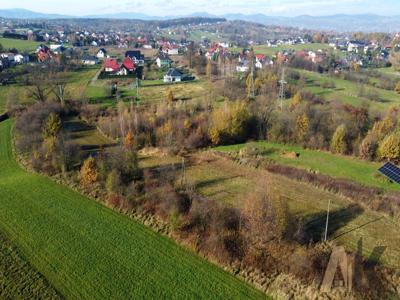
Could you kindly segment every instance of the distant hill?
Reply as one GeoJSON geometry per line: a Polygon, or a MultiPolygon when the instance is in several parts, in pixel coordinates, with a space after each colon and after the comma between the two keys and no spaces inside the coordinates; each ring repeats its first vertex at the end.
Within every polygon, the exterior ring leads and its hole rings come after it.
{"type": "Polygon", "coordinates": [[[18,8],[14,8],[16,9],[0,9],[0,17],[6,18],[23,19],[51,19],[68,18],[72,18],[71,16],[55,14],[49,14],[36,12],[24,9],[18,8]]]}
{"type": "MultiPolygon", "coordinates": [[[[215,15],[205,12],[199,12],[188,15],[182,15],[166,16],[162,17],[133,12],[125,12],[123,13],[89,15],[79,18],[96,18],[119,19],[156,20],[168,20],[172,19],[193,17],[216,18],[224,18],[228,20],[240,20],[260,23],[266,25],[273,25],[289,27],[295,27],[320,30],[351,31],[376,32],[393,32],[400,31],[400,16],[381,16],[370,14],[348,15],[343,14],[327,16],[316,16],[304,15],[292,17],[268,16],[264,14],[235,14],[215,15]]],[[[72,18],[78,18],[75,16],[71,16],[52,14],[47,14],[21,9],[2,9],[0,12],[0,17],[7,18],[32,19],[49,19],[72,18]]]]}
{"type": "Polygon", "coordinates": [[[261,14],[248,15],[240,14],[229,14],[222,16],[229,20],[240,20],[256,22],[268,25],[275,25],[297,27],[310,29],[344,31],[383,32],[396,32],[400,30],[400,16],[380,16],[371,14],[351,15],[347,15],[313,16],[305,15],[294,17],[280,17],[268,16],[261,14]]]}

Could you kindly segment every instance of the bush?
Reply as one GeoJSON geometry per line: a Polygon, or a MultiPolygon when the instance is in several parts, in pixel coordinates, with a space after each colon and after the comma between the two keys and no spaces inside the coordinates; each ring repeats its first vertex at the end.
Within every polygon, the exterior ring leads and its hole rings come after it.
{"type": "Polygon", "coordinates": [[[348,147],[347,143],[346,138],[347,133],[345,125],[341,124],[343,125],[338,126],[332,138],[331,143],[331,150],[335,153],[344,154],[348,151],[348,147]]]}
{"type": "Polygon", "coordinates": [[[380,143],[378,150],[378,154],[380,159],[385,160],[391,160],[396,161],[400,160],[400,134],[398,133],[394,133],[389,135],[380,143]]]}
{"type": "Polygon", "coordinates": [[[252,118],[248,110],[246,103],[238,101],[230,105],[226,108],[224,107],[217,110],[213,112],[212,117],[212,125],[209,131],[210,138],[213,144],[217,145],[222,144],[238,143],[243,142],[248,138],[251,131],[252,118]]]}
{"type": "Polygon", "coordinates": [[[99,174],[97,170],[96,162],[94,158],[92,157],[88,157],[84,162],[81,168],[80,172],[81,178],[81,182],[84,186],[88,186],[96,182],[98,178],[99,174]]]}
{"type": "Polygon", "coordinates": [[[364,139],[361,144],[359,150],[359,154],[361,158],[369,160],[373,160],[376,156],[376,152],[378,148],[378,141],[377,137],[373,133],[369,133],[364,139]]]}

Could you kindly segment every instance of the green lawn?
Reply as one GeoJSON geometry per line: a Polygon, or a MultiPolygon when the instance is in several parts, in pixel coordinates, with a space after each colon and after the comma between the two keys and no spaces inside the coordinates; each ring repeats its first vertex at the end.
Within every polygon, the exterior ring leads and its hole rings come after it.
{"type": "Polygon", "coordinates": [[[158,234],[128,218],[42,176],[28,173],[19,168],[13,157],[11,143],[11,121],[0,122],[0,229],[13,241],[34,267],[46,277],[51,284],[67,298],[74,299],[252,299],[266,299],[265,295],[220,269],[208,263],[194,254],[178,246],[171,240],[158,234]]]}
{"type": "Polygon", "coordinates": [[[368,186],[382,188],[388,190],[400,190],[399,185],[392,183],[380,177],[377,177],[377,170],[381,164],[377,163],[369,162],[346,156],[334,155],[330,153],[321,151],[307,150],[297,146],[291,146],[260,141],[252,143],[229,146],[225,146],[217,147],[216,150],[225,152],[238,151],[247,145],[258,148],[268,158],[281,164],[319,172],[332,177],[348,179],[362,184],[368,186]],[[297,158],[288,158],[281,155],[285,152],[292,152],[292,150],[301,155],[297,158]]]}
{"type": "Polygon", "coordinates": [[[26,40],[12,39],[8,38],[4,38],[0,37],[0,43],[4,48],[8,49],[15,48],[20,51],[23,52],[33,52],[36,50],[37,46],[41,44],[40,42],[30,41],[26,40]]]}

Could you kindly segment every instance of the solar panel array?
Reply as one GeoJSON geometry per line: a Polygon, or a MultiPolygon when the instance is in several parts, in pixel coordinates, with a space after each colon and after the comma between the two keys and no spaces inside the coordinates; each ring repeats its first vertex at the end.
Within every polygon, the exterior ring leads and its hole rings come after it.
{"type": "Polygon", "coordinates": [[[393,181],[399,184],[400,184],[400,168],[389,162],[387,163],[379,169],[379,173],[380,172],[387,177],[393,181]]]}

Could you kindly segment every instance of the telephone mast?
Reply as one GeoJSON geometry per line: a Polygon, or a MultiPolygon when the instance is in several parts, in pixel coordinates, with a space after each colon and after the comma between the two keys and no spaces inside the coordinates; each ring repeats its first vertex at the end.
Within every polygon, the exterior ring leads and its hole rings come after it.
{"type": "Polygon", "coordinates": [[[285,68],[282,68],[282,74],[280,82],[279,80],[280,88],[279,93],[280,107],[282,111],[283,109],[283,102],[285,99],[285,85],[288,83],[285,80],[285,68]]]}

